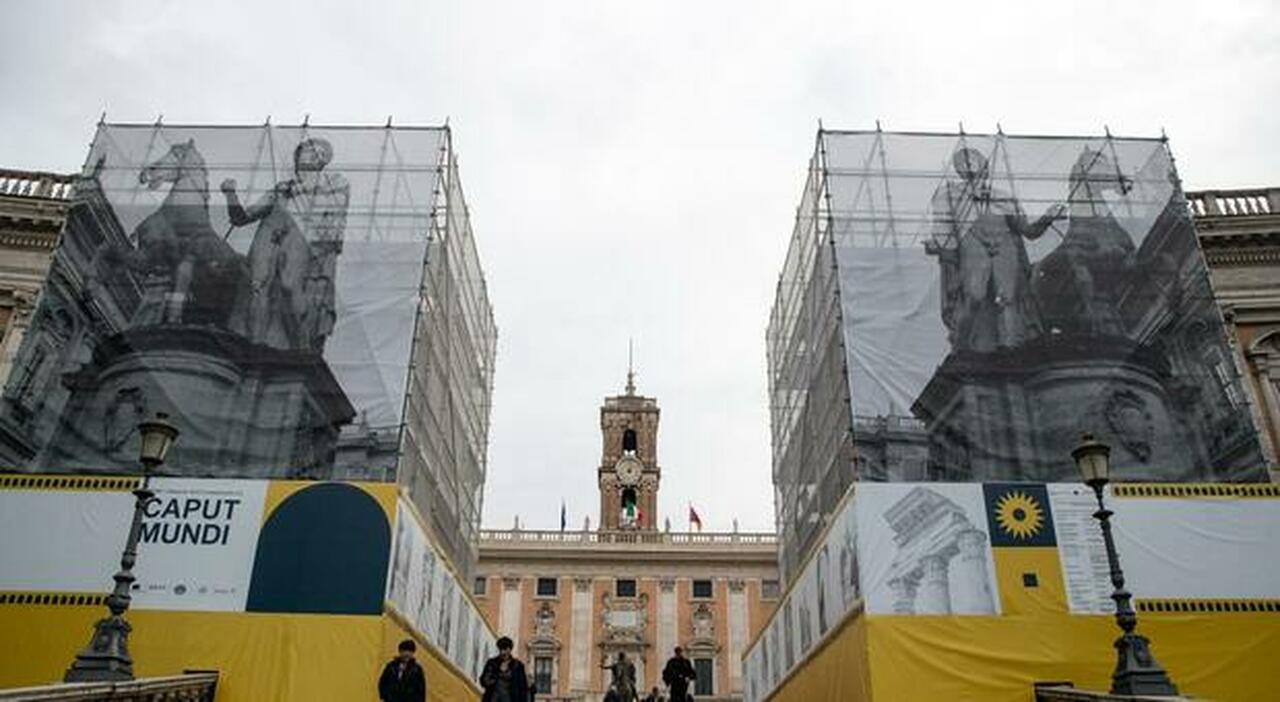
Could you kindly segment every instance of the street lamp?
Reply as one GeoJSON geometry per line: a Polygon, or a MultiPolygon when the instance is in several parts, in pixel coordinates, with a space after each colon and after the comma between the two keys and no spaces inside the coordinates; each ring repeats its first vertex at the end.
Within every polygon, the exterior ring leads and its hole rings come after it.
{"type": "Polygon", "coordinates": [[[168,451],[175,441],[179,433],[178,429],[167,422],[167,414],[157,413],[154,419],[141,422],[138,426],[141,443],[139,459],[143,467],[143,477],[140,486],[133,491],[135,502],[133,518],[121,560],[121,569],[114,575],[115,587],[106,600],[110,615],[96,622],[91,640],[77,655],[64,677],[64,682],[93,682],[130,680],[134,678],[131,658],[128,652],[127,639],[131,627],[123,617],[131,602],[130,590],[135,578],[132,569],[136,561],[138,543],[140,538],[145,507],[155,496],[149,488],[151,472],[163,463],[168,451]]]}
{"type": "Polygon", "coordinates": [[[1114,643],[1117,654],[1117,661],[1112,680],[1111,693],[1121,695],[1176,696],[1179,691],[1151,653],[1148,638],[1135,633],[1137,618],[1131,603],[1132,596],[1124,587],[1125,583],[1109,520],[1113,513],[1104,506],[1103,490],[1109,479],[1110,446],[1097,440],[1087,432],[1072,454],[1085,483],[1093,489],[1098,503],[1098,509],[1093,516],[1099,521],[1103,535],[1114,592],[1111,596],[1116,606],[1116,622],[1123,632],[1114,643]]]}

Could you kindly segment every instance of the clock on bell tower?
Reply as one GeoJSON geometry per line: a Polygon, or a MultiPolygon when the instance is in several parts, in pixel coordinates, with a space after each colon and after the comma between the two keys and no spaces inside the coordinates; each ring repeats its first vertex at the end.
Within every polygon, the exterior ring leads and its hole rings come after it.
{"type": "Polygon", "coordinates": [[[598,471],[598,481],[600,492],[600,517],[598,522],[600,530],[634,529],[655,531],[657,522],[656,495],[659,486],[660,472],[656,457],[656,444],[659,410],[656,399],[635,394],[634,372],[629,370],[625,394],[606,398],[600,410],[602,438],[602,459],[598,471]]]}

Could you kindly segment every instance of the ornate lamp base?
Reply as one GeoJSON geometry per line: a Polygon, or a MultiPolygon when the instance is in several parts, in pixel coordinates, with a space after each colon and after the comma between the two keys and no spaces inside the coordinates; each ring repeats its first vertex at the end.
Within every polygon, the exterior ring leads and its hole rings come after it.
{"type": "Polygon", "coordinates": [[[1111,694],[1143,696],[1175,696],[1179,694],[1177,688],[1150,652],[1148,639],[1141,635],[1129,632],[1117,638],[1114,645],[1117,652],[1117,664],[1113,677],[1111,694]]]}
{"type": "Polygon", "coordinates": [[[132,628],[122,616],[114,614],[96,622],[92,640],[77,656],[75,660],[64,676],[64,682],[111,682],[133,680],[132,660],[128,652],[127,638],[132,628]]]}

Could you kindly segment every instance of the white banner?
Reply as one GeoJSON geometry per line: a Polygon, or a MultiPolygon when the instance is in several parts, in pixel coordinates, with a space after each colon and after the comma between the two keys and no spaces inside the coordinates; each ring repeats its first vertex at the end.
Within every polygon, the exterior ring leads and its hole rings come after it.
{"type": "MultiPolygon", "coordinates": [[[[263,481],[160,478],[151,483],[157,497],[147,507],[136,567],[132,606],[143,609],[243,611],[249,588],[267,483],[263,481]]],[[[130,492],[78,490],[0,490],[0,590],[47,592],[104,593],[111,590],[132,518],[135,500],[130,492]]]]}
{"type": "MultiPolygon", "coordinates": [[[[1264,498],[1224,499],[1220,497],[1113,497],[1108,494],[1107,505],[1114,513],[1111,520],[1127,588],[1139,599],[1274,599],[1280,596],[1280,566],[1274,557],[1276,544],[1280,542],[1280,500],[1264,498]]],[[[1093,513],[1098,507],[1092,491],[1083,485],[1053,484],[1048,485],[1069,604],[1073,613],[1114,613],[1108,567],[1101,531],[1093,513]]]]}
{"type": "Polygon", "coordinates": [[[480,668],[492,652],[493,638],[481,615],[466,595],[442,556],[437,552],[409,508],[401,500],[397,507],[395,541],[389,567],[387,599],[421,635],[435,645],[460,668],[478,679],[480,668]]]}

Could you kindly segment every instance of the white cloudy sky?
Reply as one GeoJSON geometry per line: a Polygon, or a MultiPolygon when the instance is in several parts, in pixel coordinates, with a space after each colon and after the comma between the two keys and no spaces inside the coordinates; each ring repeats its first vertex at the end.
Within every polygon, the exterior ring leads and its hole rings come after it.
{"type": "Polygon", "coordinates": [[[765,325],[818,119],[832,127],[949,130],[962,121],[970,131],[1100,133],[1154,135],[1166,128],[1189,188],[1280,184],[1280,6],[1271,0],[1136,2],[732,2],[648,0],[404,2],[67,2],[43,0],[0,5],[0,166],[65,171],[78,169],[100,112],[112,120],[223,123],[297,123],[308,112],[316,123],[451,123],[500,331],[485,522],[506,527],[517,512],[528,526],[556,527],[562,496],[574,525],[597,510],[594,471],[599,457],[598,404],[623,386],[628,336],[636,339],[640,389],[663,405],[659,458],[665,472],[659,508],[683,529],[686,501],[693,501],[709,528],[771,529],[773,518],[764,354],[765,325]]]}

